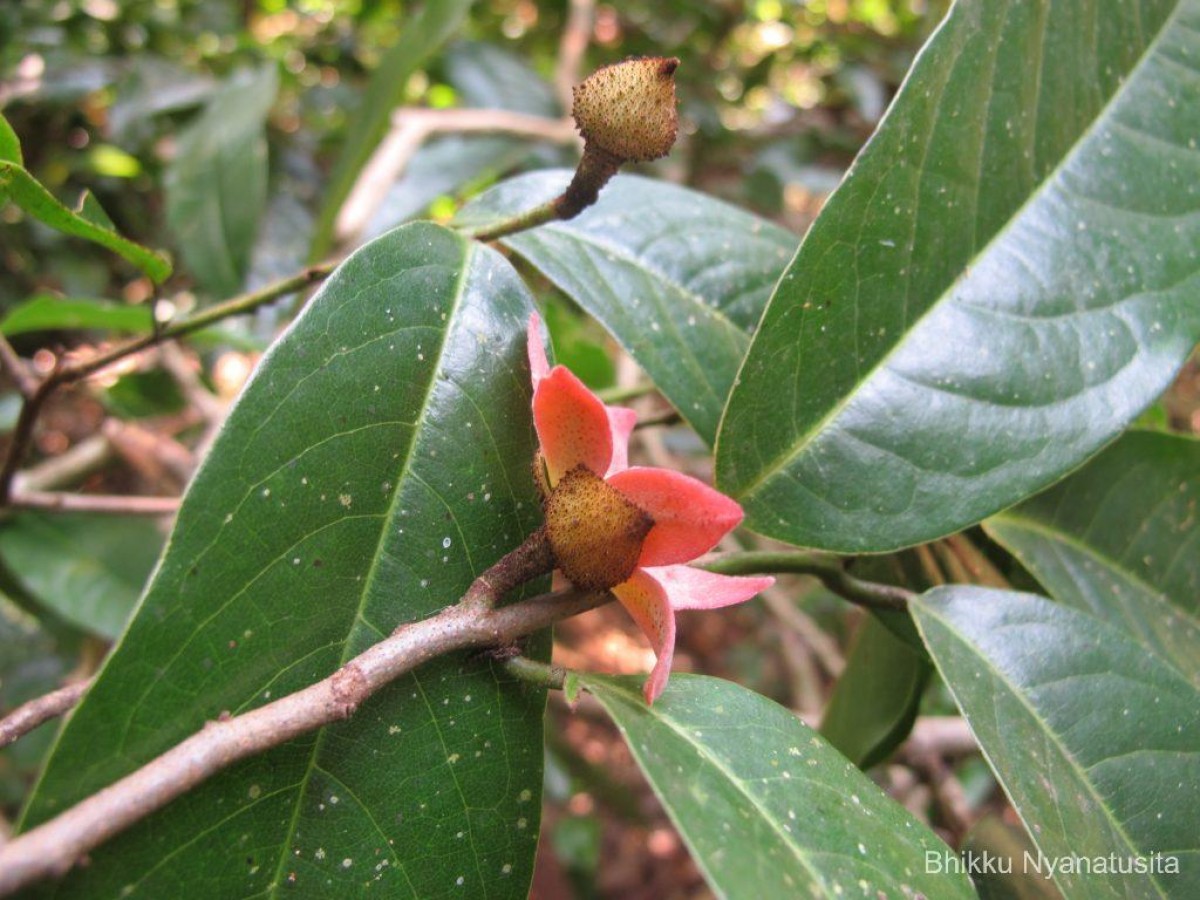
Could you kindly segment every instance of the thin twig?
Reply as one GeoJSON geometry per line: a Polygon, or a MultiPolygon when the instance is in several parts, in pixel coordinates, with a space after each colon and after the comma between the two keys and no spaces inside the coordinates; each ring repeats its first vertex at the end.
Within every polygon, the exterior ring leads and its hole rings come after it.
{"type": "Polygon", "coordinates": [[[177,512],[181,501],[176,497],[82,494],[54,492],[29,491],[12,494],[8,506],[15,509],[30,509],[69,512],[118,515],[171,516],[177,512]]]}
{"type": "Polygon", "coordinates": [[[43,878],[64,873],[84,854],[238,760],[255,755],[305,733],[350,717],[364,701],[397,677],[438,656],[456,650],[504,645],[561,620],[604,604],[612,598],[608,594],[568,591],[542,595],[493,610],[468,598],[430,618],[405,625],[316,684],[244,714],[207,723],[204,728],[144,766],[45,823],[17,837],[0,850],[0,897],[43,878]]]}
{"type": "Polygon", "coordinates": [[[570,119],[552,119],[542,116],[497,109],[436,109],[405,107],[392,112],[392,128],[364,166],[337,216],[335,233],[339,241],[349,241],[362,231],[383,202],[390,187],[403,173],[421,146],[432,137],[441,134],[502,134],[562,144],[577,143],[579,138],[570,119]]]}
{"type": "Polygon", "coordinates": [[[113,458],[114,450],[107,437],[98,433],[75,444],[61,454],[49,458],[20,472],[14,479],[11,490],[15,494],[33,491],[42,491],[65,487],[76,483],[91,473],[104,467],[113,458]]]}
{"type": "Polygon", "coordinates": [[[5,335],[0,334],[0,368],[7,372],[21,396],[26,399],[31,397],[37,386],[36,381],[26,367],[5,335]]]}
{"type": "Polygon", "coordinates": [[[92,679],[86,679],[66,686],[30,701],[18,707],[0,721],[0,748],[6,747],[45,722],[62,715],[73,708],[91,684],[92,679]]]}
{"type": "Polygon", "coordinates": [[[327,277],[335,267],[334,262],[309,267],[299,273],[258,290],[237,296],[143,336],[121,343],[109,350],[72,363],[59,363],[25,400],[20,410],[10,443],[8,453],[0,470],[0,507],[8,505],[11,497],[13,480],[31,442],[35,424],[46,401],[61,386],[83,379],[124,358],[170,339],[181,337],[212,325],[226,318],[250,312],[281,297],[292,294],[327,277]]]}
{"type": "Polygon", "coordinates": [[[850,602],[869,608],[883,610],[905,610],[909,602],[915,595],[905,588],[868,581],[852,576],[843,569],[840,561],[822,554],[793,551],[757,551],[727,554],[705,563],[703,568],[724,574],[739,575],[767,573],[790,573],[811,575],[820,579],[827,588],[850,602]]]}

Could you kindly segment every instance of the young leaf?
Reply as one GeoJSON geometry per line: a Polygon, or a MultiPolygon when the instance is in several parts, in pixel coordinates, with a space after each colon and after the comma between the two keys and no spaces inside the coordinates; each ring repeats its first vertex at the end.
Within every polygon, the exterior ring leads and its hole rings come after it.
{"type": "MultiPolygon", "coordinates": [[[[533,448],[525,332],[532,306],[528,291],[499,254],[428,223],[395,230],[348,257],[262,362],[185,497],[167,552],[131,624],[93,688],[68,723],[26,814],[26,828],[100,788],[227,711],[242,712],[322,679],[401,623],[426,617],[458,599],[472,580],[537,526],[539,511],[530,471],[533,448]]],[[[107,898],[130,884],[148,896],[245,895],[294,889],[305,896],[343,897],[372,887],[383,896],[525,897],[539,824],[544,695],[494,673],[489,660],[463,654],[439,659],[379,693],[342,724],[302,737],[225,771],[91,854],[91,865],[60,884],[62,895],[107,898]]]]}
{"type": "Polygon", "coordinates": [[[1195,827],[1195,811],[1200,803],[1200,693],[1176,668],[1120,630],[1083,612],[1031,595],[965,586],[932,589],[913,604],[913,614],[938,668],[969,723],[983,751],[1044,857],[1057,863],[1076,857],[1144,860],[1142,872],[1081,872],[1078,867],[1060,866],[1054,878],[1067,897],[1194,897],[1200,894],[1200,836],[1195,827]],[[1152,860],[1156,851],[1176,860],[1179,874],[1170,874],[1171,864],[1152,860]]]}
{"type": "Polygon", "coordinates": [[[240,291],[267,196],[268,161],[265,122],[278,90],[278,71],[270,64],[253,73],[241,73],[214,94],[200,116],[179,136],[177,153],[165,175],[167,221],[192,274],[206,291],[219,298],[232,295],[240,291]]]}
{"type": "Polygon", "coordinates": [[[884,760],[910,734],[931,669],[930,662],[923,654],[895,635],[889,627],[873,616],[868,616],[862,624],[850,652],[845,670],[839,678],[822,717],[820,732],[832,746],[864,770],[884,760]]]}
{"type": "Polygon", "coordinates": [[[772,299],[733,392],[717,446],[718,484],[745,505],[748,527],[795,544],[852,552],[889,550],[951,533],[1028,496],[1074,468],[1116,435],[1165,388],[1200,336],[1200,254],[1200,144],[1200,104],[1192,102],[1200,79],[1200,4],[1192,0],[1133,0],[1119,4],[1074,0],[1041,5],[965,0],[955,5],[914,66],[886,119],[816,223],[772,299]]]}
{"type": "Polygon", "coordinates": [[[61,203],[27,171],[17,161],[0,159],[0,202],[5,196],[30,215],[62,233],[94,242],[120,255],[156,282],[164,281],[171,274],[171,265],[164,254],[145,248],[117,234],[106,214],[96,212],[100,207],[93,197],[86,202],[86,215],[70,209],[61,203]]]}
{"type": "Polygon", "coordinates": [[[644,704],[638,679],[580,675],[580,679],[616,722],[636,759],[715,893],[722,897],[758,899],[809,896],[924,896],[941,898],[974,897],[969,881],[963,873],[929,873],[927,853],[941,860],[954,853],[788,710],[753,692],[719,679],[676,674],[654,706],[644,704]]]}
{"type": "Polygon", "coordinates": [[[85,631],[113,640],[120,634],[158,558],[164,536],[153,521],[136,518],[106,518],[86,515],[48,514],[24,512],[0,524],[0,558],[7,569],[37,602],[85,631]]]}
{"type": "MultiPolygon", "coordinates": [[[[711,446],[725,401],[771,288],[794,251],[797,239],[787,231],[729,205],[690,190],[624,174],[608,183],[596,204],[572,220],[551,223],[504,239],[504,243],[527,259],[599,321],[636,360],[685,419],[711,446]]],[[[487,192],[463,210],[462,221],[482,223],[532,207],[561,193],[570,179],[569,171],[541,171],[512,179],[487,192]]]]}
{"type": "Polygon", "coordinates": [[[1200,501],[1200,442],[1191,438],[1155,432],[1130,432],[1077,472],[1035,498],[986,521],[987,532],[1012,552],[1057,600],[1109,622],[1169,661],[1200,687],[1200,530],[1196,526],[1197,506],[1200,501]]]}
{"type": "Polygon", "coordinates": [[[11,125],[4,116],[0,113],[0,161],[6,161],[14,163],[19,166],[23,166],[23,159],[19,139],[11,125]]]}
{"type": "Polygon", "coordinates": [[[137,306],[90,298],[62,298],[49,294],[41,293],[13,306],[0,322],[0,332],[8,336],[39,331],[66,329],[100,329],[148,334],[153,326],[152,311],[146,306],[137,306]]]}

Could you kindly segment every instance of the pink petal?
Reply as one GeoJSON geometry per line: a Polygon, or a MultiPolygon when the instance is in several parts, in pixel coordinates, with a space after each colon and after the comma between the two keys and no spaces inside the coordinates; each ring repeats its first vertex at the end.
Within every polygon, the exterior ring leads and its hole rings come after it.
{"type": "Polygon", "coordinates": [[[535,311],[530,317],[527,330],[527,350],[532,376],[532,386],[536,389],[541,380],[549,374],[550,369],[541,334],[541,320],[535,311]]]}
{"type": "Polygon", "coordinates": [[[775,579],[770,576],[729,576],[683,565],[660,566],[638,570],[658,582],[668,599],[671,608],[675,610],[692,609],[715,609],[744,602],[772,585],[775,579]]]}
{"type": "Polygon", "coordinates": [[[658,581],[642,570],[636,570],[631,578],[611,590],[648,638],[657,657],[655,665],[644,686],[644,695],[648,704],[652,704],[665,688],[671,669],[675,639],[675,624],[673,612],[668,602],[666,593],[658,581]]]}
{"type": "Polygon", "coordinates": [[[534,422],[552,486],[568,471],[582,464],[601,477],[607,472],[613,457],[613,433],[606,407],[576,376],[563,366],[555,366],[538,382],[533,399],[534,422]]]}
{"type": "Polygon", "coordinates": [[[634,410],[622,407],[606,406],[610,426],[613,444],[613,451],[612,458],[605,478],[628,468],[628,445],[630,437],[637,421],[637,414],[634,410]]]}
{"type": "Polygon", "coordinates": [[[687,562],[710,550],[721,538],[741,522],[743,513],[739,504],[714,489],[691,477],[666,469],[642,467],[633,467],[617,473],[606,480],[655,520],[655,525],[646,538],[639,561],[639,566],[660,566],[687,562]]]}

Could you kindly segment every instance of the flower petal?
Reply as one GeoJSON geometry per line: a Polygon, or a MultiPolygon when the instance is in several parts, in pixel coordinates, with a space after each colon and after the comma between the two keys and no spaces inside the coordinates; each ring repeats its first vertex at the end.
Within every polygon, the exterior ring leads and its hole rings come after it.
{"type": "Polygon", "coordinates": [[[541,380],[549,374],[550,369],[541,334],[541,319],[535,311],[530,317],[527,330],[527,351],[531,370],[533,387],[536,389],[541,380]]]}
{"type": "Polygon", "coordinates": [[[613,433],[606,407],[576,376],[563,366],[555,366],[538,382],[533,399],[534,421],[552,487],[568,471],[582,464],[600,477],[606,475],[613,457],[613,433]]]}
{"type": "Polygon", "coordinates": [[[729,576],[683,565],[658,566],[638,570],[656,580],[665,593],[672,609],[715,609],[744,602],[772,585],[775,579],[770,576],[729,576]]]}
{"type": "Polygon", "coordinates": [[[612,459],[605,478],[628,468],[628,445],[630,437],[637,421],[637,414],[634,410],[622,407],[606,406],[613,443],[612,459]]]}
{"type": "Polygon", "coordinates": [[[648,704],[652,704],[665,688],[671,669],[675,639],[675,620],[665,590],[655,578],[640,569],[629,579],[611,590],[648,638],[657,657],[655,665],[644,686],[644,695],[648,704]]]}
{"type": "Polygon", "coordinates": [[[642,467],[632,467],[611,476],[608,481],[654,519],[655,526],[646,538],[639,562],[640,566],[660,566],[687,562],[710,550],[721,538],[741,522],[744,513],[738,503],[694,478],[666,469],[642,467]]]}

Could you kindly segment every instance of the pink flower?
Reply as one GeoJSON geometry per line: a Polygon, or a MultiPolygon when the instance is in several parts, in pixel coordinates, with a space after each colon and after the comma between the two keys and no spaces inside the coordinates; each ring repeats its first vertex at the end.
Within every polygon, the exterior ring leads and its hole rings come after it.
{"type": "Polygon", "coordinates": [[[647,702],[652,704],[666,686],[673,657],[676,609],[715,609],[742,602],[773,584],[773,577],[729,577],[682,565],[704,554],[743,520],[741,505],[696,479],[671,470],[628,466],[628,442],[637,417],[631,409],[605,406],[567,367],[549,365],[541,337],[539,317],[534,313],[528,327],[528,350],[533,382],[533,415],[541,450],[539,479],[546,491],[547,530],[558,568],[579,588],[611,590],[647,636],[658,659],[643,689],[647,702]]]}

